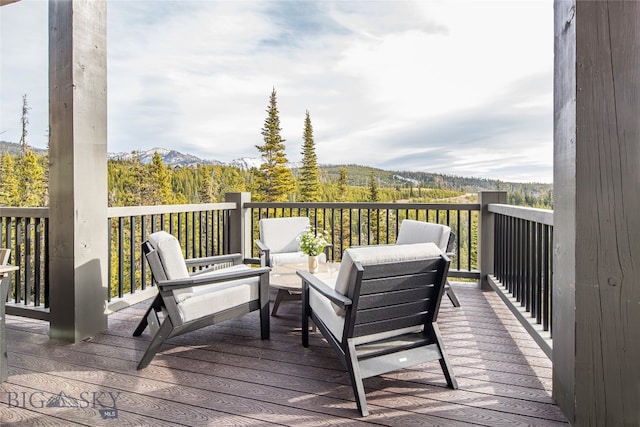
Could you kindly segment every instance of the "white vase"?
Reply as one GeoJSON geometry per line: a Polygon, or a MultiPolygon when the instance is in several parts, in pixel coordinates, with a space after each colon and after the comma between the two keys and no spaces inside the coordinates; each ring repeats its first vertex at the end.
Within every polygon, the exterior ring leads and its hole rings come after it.
{"type": "Polygon", "coordinates": [[[318,272],[319,266],[319,256],[315,256],[309,255],[308,258],[308,271],[313,274],[318,272]]]}

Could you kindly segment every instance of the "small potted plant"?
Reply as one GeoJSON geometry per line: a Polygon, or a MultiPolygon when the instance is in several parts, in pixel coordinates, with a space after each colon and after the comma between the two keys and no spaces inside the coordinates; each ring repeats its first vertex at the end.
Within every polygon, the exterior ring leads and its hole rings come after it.
{"type": "Polygon", "coordinates": [[[308,255],[308,264],[310,273],[315,273],[318,271],[319,263],[319,255],[323,253],[325,247],[329,244],[328,239],[328,234],[325,230],[321,233],[316,233],[310,230],[308,230],[299,237],[301,251],[307,255],[308,255]]]}

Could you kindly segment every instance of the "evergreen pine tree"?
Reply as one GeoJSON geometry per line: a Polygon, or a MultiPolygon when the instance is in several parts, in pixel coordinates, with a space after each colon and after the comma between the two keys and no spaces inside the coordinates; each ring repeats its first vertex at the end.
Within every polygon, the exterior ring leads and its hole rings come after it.
{"type": "Polygon", "coordinates": [[[380,201],[380,197],[378,188],[377,179],[374,172],[372,170],[370,177],[369,196],[369,200],[372,202],[378,202],[380,201]]]}
{"type": "Polygon", "coordinates": [[[127,169],[129,173],[126,174],[128,178],[124,184],[123,192],[126,194],[127,206],[140,206],[153,204],[150,201],[150,190],[148,180],[148,173],[141,161],[140,152],[138,151],[133,151],[130,159],[126,160],[127,169]]]}
{"type": "Polygon", "coordinates": [[[219,180],[214,179],[221,174],[217,173],[220,167],[210,167],[212,166],[197,165],[198,185],[198,199],[200,203],[212,203],[216,202],[216,195],[218,192],[219,180]]]}
{"type": "Polygon", "coordinates": [[[173,194],[171,182],[171,172],[164,164],[162,158],[158,152],[155,152],[152,158],[152,162],[150,166],[150,172],[148,175],[148,181],[150,193],[150,197],[149,204],[156,205],[170,204],[173,203],[173,194]]]}
{"type": "Polygon", "coordinates": [[[340,172],[338,184],[339,196],[341,202],[344,202],[348,200],[348,187],[347,172],[347,168],[343,166],[340,168],[340,172]]]}
{"type": "Polygon", "coordinates": [[[240,169],[236,167],[224,167],[222,170],[222,174],[220,178],[220,200],[223,200],[226,193],[233,192],[239,192],[246,191],[246,187],[245,180],[240,173],[240,169]]]}
{"type": "Polygon", "coordinates": [[[20,198],[19,184],[14,159],[9,153],[5,153],[0,162],[0,205],[9,206],[19,206],[20,198]]]}
{"type": "Polygon", "coordinates": [[[304,124],[302,160],[301,176],[300,181],[300,201],[305,202],[316,202],[321,200],[321,191],[319,177],[319,173],[313,135],[313,131],[309,111],[306,111],[305,123],[304,124]]]}
{"type": "Polygon", "coordinates": [[[44,181],[45,175],[44,169],[39,162],[37,157],[32,151],[27,149],[26,153],[18,160],[17,169],[18,184],[21,191],[19,202],[17,206],[24,207],[39,207],[44,205],[45,183],[44,181]]]}
{"type": "Polygon", "coordinates": [[[266,110],[268,114],[261,132],[264,141],[264,145],[256,145],[262,156],[263,162],[258,171],[256,178],[256,200],[271,202],[275,201],[278,202],[287,201],[288,195],[294,190],[294,180],[292,172],[287,166],[288,162],[285,153],[285,145],[280,133],[281,129],[277,107],[276,91],[273,88],[270,98],[269,106],[266,110]]]}
{"type": "MultiPolygon", "coordinates": [[[[379,241],[379,229],[380,231],[379,222],[379,210],[375,209],[371,209],[369,213],[369,227],[368,244],[377,244],[379,241]]],[[[380,195],[378,187],[377,178],[372,170],[370,177],[369,194],[369,201],[374,203],[380,201],[380,195]]]]}

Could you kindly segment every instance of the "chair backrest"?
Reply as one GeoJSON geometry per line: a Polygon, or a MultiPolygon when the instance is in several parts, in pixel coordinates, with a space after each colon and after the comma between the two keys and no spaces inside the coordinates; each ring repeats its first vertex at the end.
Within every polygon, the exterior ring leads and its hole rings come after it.
{"type": "MultiPolygon", "coordinates": [[[[387,286],[397,286],[396,281],[405,279],[392,279],[396,276],[409,276],[414,274],[412,268],[418,266],[420,271],[427,266],[431,266],[433,260],[440,260],[443,252],[433,243],[421,243],[417,244],[397,245],[373,245],[347,249],[343,255],[335,286],[336,291],[354,300],[354,308],[357,296],[356,282],[359,280],[354,269],[355,264],[367,270],[367,274],[361,279],[368,281],[375,276],[379,283],[371,286],[367,285],[364,290],[365,294],[372,293],[375,288],[384,292],[387,286]],[[415,260],[418,264],[412,265],[415,260]],[[429,260],[425,265],[424,260],[429,260]]],[[[338,306],[333,306],[338,315],[346,314],[338,306]]],[[[409,279],[410,283],[416,279],[409,279]]]]}
{"type": "MultiPolygon", "coordinates": [[[[164,280],[181,279],[190,277],[179,241],[172,235],[164,231],[158,231],[150,235],[147,242],[151,248],[147,247],[143,243],[143,249],[148,260],[155,280],[164,280]],[[154,261],[155,256],[160,261],[159,265],[154,261]],[[158,270],[161,266],[161,271],[158,270]]],[[[185,288],[172,291],[177,301],[183,300],[185,295],[193,292],[193,288],[185,288]]]]}
{"type": "Polygon", "coordinates": [[[426,325],[436,320],[449,266],[449,261],[434,243],[419,243],[421,244],[371,246],[349,249],[344,254],[336,284],[336,290],[348,296],[352,301],[351,309],[346,313],[344,337],[359,337],[372,335],[391,334],[395,331],[426,325]],[[346,280],[341,275],[348,274],[346,280]],[[347,288],[341,292],[346,282],[347,288]]]}
{"type": "Polygon", "coordinates": [[[284,218],[266,218],[259,221],[260,240],[269,248],[272,254],[295,252],[299,251],[300,245],[298,238],[300,235],[310,228],[310,222],[308,217],[288,217],[284,218]]]}
{"type": "Polygon", "coordinates": [[[456,245],[457,241],[456,234],[452,231],[451,230],[449,237],[445,252],[449,258],[451,258],[456,255],[457,250],[456,249],[456,245]]]}
{"type": "Polygon", "coordinates": [[[441,251],[447,252],[451,232],[451,228],[446,225],[406,219],[402,221],[396,242],[399,245],[432,242],[436,244],[441,251]]]}

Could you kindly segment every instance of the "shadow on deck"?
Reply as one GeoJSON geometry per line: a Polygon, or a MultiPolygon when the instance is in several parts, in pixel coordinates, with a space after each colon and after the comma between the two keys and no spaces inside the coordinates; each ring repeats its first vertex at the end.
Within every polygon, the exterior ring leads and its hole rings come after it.
{"type": "Polygon", "coordinates": [[[270,340],[261,341],[257,313],[171,339],[146,370],[136,371],[136,365],[150,338],[148,331],[136,339],[130,335],[147,307],[145,302],[110,315],[108,331],[83,342],[72,344],[49,340],[47,322],[7,316],[9,379],[0,385],[0,425],[81,425],[184,426],[350,425],[416,426],[523,425],[549,426],[569,425],[551,398],[551,363],[494,293],[482,291],[475,285],[453,283],[462,306],[456,309],[444,297],[439,317],[439,323],[460,389],[455,391],[447,388],[439,364],[435,362],[364,380],[371,416],[362,419],[358,413],[347,374],[319,333],[311,333],[309,349],[300,344],[300,302],[285,302],[272,320],[270,340]]]}

